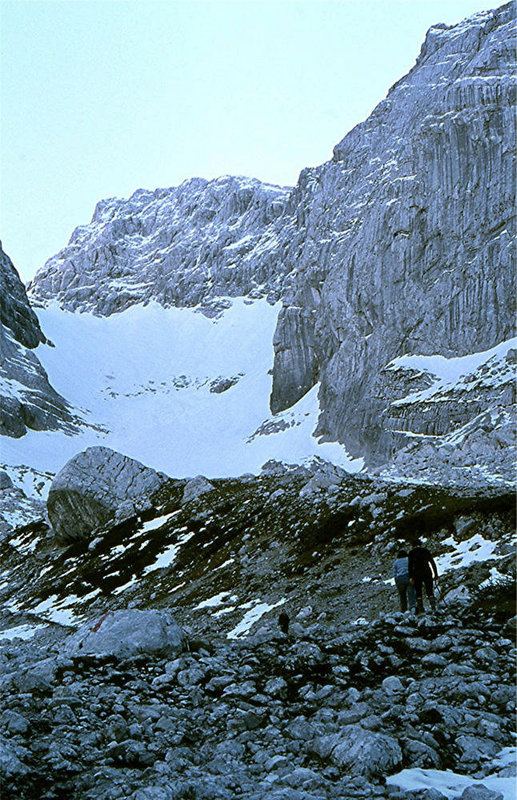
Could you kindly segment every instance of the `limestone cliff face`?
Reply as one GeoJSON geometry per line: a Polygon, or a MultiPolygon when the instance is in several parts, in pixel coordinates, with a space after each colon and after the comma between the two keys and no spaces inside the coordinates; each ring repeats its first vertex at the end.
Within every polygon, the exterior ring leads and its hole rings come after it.
{"type": "Polygon", "coordinates": [[[24,287],[12,262],[0,246],[0,435],[19,437],[24,435],[28,429],[45,430],[60,428],[74,430],[74,420],[66,400],[57,393],[49,383],[47,375],[33,350],[40,344],[46,342],[37,318],[29,303],[24,287]]]}
{"type": "MultiPolygon", "coordinates": [[[[352,456],[362,455],[372,465],[386,461],[404,442],[405,433],[433,434],[436,421],[427,426],[427,416],[393,410],[406,389],[386,366],[402,354],[458,356],[489,349],[513,334],[515,221],[514,214],[515,86],[514,67],[515,3],[481,13],[455,26],[436,25],[429,30],[414,68],[394,86],[366,121],[356,127],[335,147],[331,162],[303,171],[294,189],[277,188],[244,178],[194,179],[175,188],[136,192],[130,199],[99,202],[91,224],[75,230],[67,247],[46,263],[29,288],[31,296],[40,300],[57,299],[64,307],[108,314],[153,299],[165,305],[205,305],[207,314],[221,307],[224,296],[263,296],[284,301],[273,343],[275,353],[271,406],[274,413],[289,407],[319,381],[321,414],[317,434],[344,443],[352,456]]],[[[466,403],[439,426],[443,433],[467,422],[488,407],[466,403]]]]}
{"type": "Polygon", "coordinates": [[[39,300],[57,299],[68,310],[88,310],[104,315],[120,311],[133,304],[155,300],[163,305],[192,306],[225,296],[270,295],[275,301],[279,297],[284,272],[276,223],[283,216],[289,190],[244,178],[224,177],[213,181],[193,178],[177,187],[152,191],[138,190],[127,201],[114,198],[98,202],[91,224],[75,229],[67,247],[48,261],[29,287],[30,296],[39,300]]]}
{"type": "Polygon", "coordinates": [[[20,343],[29,348],[35,348],[40,342],[44,342],[45,338],[41,330],[37,317],[29,303],[25,288],[11,260],[4,251],[0,241],[0,320],[3,325],[10,329],[13,335],[20,343]]]}
{"type": "Polygon", "coordinates": [[[344,442],[352,454],[367,454],[370,460],[385,460],[393,443],[382,419],[391,393],[389,374],[379,381],[380,370],[392,359],[404,353],[459,355],[486,349],[513,335],[513,239],[515,231],[513,157],[515,143],[514,6],[507,5],[496,11],[482,13],[454,27],[437,26],[430,29],[414,69],[396,84],[365,122],[353,129],[335,148],[333,161],[305,172],[290,199],[298,216],[298,234],[285,259],[296,267],[275,337],[276,354],[272,401],[273,410],[282,410],[307,390],[311,375],[321,380],[319,432],[326,437],[344,442]]]}

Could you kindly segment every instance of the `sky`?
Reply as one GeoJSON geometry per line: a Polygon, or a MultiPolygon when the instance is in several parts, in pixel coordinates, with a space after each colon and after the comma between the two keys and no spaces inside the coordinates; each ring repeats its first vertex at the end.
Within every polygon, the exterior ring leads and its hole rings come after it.
{"type": "Polygon", "coordinates": [[[0,237],[23,280],[29,280],[46,259],[65,246],[75,226],[88,223],[98,199],[129,196],[135,189],[177,185],[189,177],[214,178],[225,174],[246,175],[279,185],[294,185],[302,168],[329,160],[333,146],[385,96],[390,86],[413,66],[428,27],[439,22],[452,24],[473,13],[501,5],[493,0],[111,0],[0,0],[0,237]]]}

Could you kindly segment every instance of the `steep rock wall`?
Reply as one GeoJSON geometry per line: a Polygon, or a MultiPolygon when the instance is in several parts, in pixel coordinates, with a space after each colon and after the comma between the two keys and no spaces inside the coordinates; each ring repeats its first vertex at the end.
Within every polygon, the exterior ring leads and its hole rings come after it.
{"type": "Polygon", "coordinates": [[[0,319],[2,324],[11,330],[16,340],[26,347],[35,348],[40,342],[44,342],[45,338],[41,330],[37,317],[29,303],[25,288],[10,258],[4,251],[0,241],[0,319]]]}
{"type": "Polygon", "coordinates": [[[46,373],[33,350],[40,344],[46,342],[37,318],[28,301],[24,286],[11,260],[3,250],[0,243],[0,435],[15,437],[23,436],[28,429],[43,430],[62,428],[74,430],[76,421],[66,400],[53,389],[46,373]]]}
{"type": "Polygon", "coordinates": [[[308,371],[321,379],[319,432],[326,438],[343,441],[353,455],[366,453],[370,461],[383,460],[391,453],[392,441],[382,424],[389,392],[379,381],[379,372],[392,358],[405,353],[460,355],[485,349],[513,335],[514,266],[512,241],[515,232],[513,155],[515,143],[514,7],[511,3],[494,12],[484,12],[454,27],[431,27],[415,67],[389,93],[366,121],[352,130],[335,148],[333,161],[304,173],[290,200],[296,205],[300,233],[285,259],[296,267],[275,337],[276,353],[272,400],[274,411],[287,407],[306,389],[308,371]],[[303,321],[304,337],[292,337],[296,316],[303,321]]]}

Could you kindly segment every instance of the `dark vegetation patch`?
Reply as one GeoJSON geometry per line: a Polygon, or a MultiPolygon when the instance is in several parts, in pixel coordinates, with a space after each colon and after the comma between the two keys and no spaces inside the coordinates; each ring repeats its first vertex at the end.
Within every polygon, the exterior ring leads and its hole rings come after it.
{"type": "MultiPolygon", "coordinates": [[[[97,613],[136,601],[140,607],[170,607],[183,623],[232,627],[233,613],[241,620],[244,612],[237,610],[218,621],[208,612],[192,612],[200,602],[222,591],[236,597],[236,605],[257,599],[276,601],[283,596],[290,615],[307,605],[325,612],[330,619],[368,617],[397,606],[393,590],[381,582],[391,576],[391,566],[397,545],[423,535],[436,555],[444,550],[442,542],[453,533],[456,541],[480,531],[484,538],[500,538],[515,529],[515,502],[511,492],[464,492],[429,486],[395,486],[363,477],[347,476],[329,492],[300,493],[314,473],[303,466],[241,479],[212,479],[214,490],[182,506],[185,481],[171,480],[151,497],[153,507],[139,515],[93,533],[89,539],[60,548],[47,537],[48,529],[41,521],[16,532],[29,542],[38,536],[34,552],[22,556],[9,548],[0,555],[2,568],[19,567],[12,574],[20,599],[32,605],[53,595],[63,598],[75,593],[80,599],[98,589],[97,596],[86,601],[82,610],[97,613]],[[161,554],[181,543],[170,566],[149,571],[161,554]],[[159,527],[146,529],[146,522],[169,516],[159,527]],[[457,523],[463,516],[469,523],[458,532],[457,523]]],[[[508,618],[515,606],[506,587],[498,587],[480,601],[508,618]]],[[[485,579],[489,569],[482,564],[480,576],[472,569],[471,589],[485,579]]],[[[509,557],[497,562],[499,570],[508,570],[509,557]]],[[[447,589],[450,576],[446,576],[442,585],[447,589]]]]}

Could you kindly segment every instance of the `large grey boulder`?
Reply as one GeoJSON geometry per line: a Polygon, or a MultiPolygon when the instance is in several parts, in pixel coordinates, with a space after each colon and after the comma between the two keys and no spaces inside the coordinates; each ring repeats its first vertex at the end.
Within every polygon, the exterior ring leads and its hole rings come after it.
{"type": "Polygon", "coordinates": [[[105,447],[91,447],[72,458],[57,475],[51,485],[47,502],[48,517],[57,538],[64,543],[86,538],[93,530],[110,522],[117,523],[151,506],[150,496],[168,479],[166,475],[145,466],[138,461],[105,447]]]}
{"type": "Polygon", "coordinates": [[[67,654],[72,656],[87,655],[109,655],[121,658],[129,658],[140,653],[149,653],[170,656],[179,654],[186,645],[186,635],[169,613],[155,610],[142,610],[130,609],[110,612],[83,626],[76,632],[67,638],[64,648],[67,654]]]}
{"type": "Polygon", "coordinates": [[[188,481],[185,486],[182,498],[182,505],[196,500],[202,495],[214,490],[214,486],[202,475],[199,475],[188,481]]]}
{"type": "Polygon", "coordinates": [[[310,750],[324,760],[328,758],[339,767],[356,775],[362,775],[366,777],[388,774],[402,762],[402,752],[397,740],[391,736],[374,732],[363,728],[357,724],[351,724],[344,727],[340,733],[318,738],[311,743],[310,750]]]}

